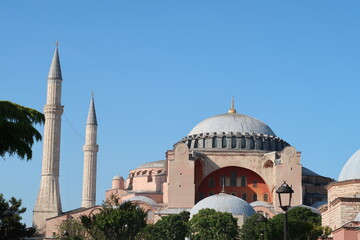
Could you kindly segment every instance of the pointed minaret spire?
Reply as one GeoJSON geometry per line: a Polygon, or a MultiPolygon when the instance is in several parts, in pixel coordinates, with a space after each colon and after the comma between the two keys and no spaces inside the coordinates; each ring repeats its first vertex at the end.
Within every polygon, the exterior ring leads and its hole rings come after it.
{"type": "Polygon", "coordinates": [[[58,49],[57,44],[51,65],[47,83],[47,95],[46,104],[44,107],[45,122],[44,126],[43,143],[42,172],[40,186],[35,206],[33,212],[33,225],[38,229],[40,233],[44,233],[46,220],[48,218],[60,215],[62,211],[61,205],[59,183],[60,153],[61,121],[61,116],[63,112],[63,107],[61,104],[61,96],[62,80],[58,49]]]}
{"type": "Polygon", "coordinates": [[[234,107],[234,98],[232,95],[231,107],[228,112],[229,113],[236,113],[236,111],[234,107]]]}
{"type": "Polygon", "coordinates": [[[97,139],[97,122],[95,109],[94,98],[94,94],[92,94],[88,116],[86,124],[86,134],[85,145],[83,146],[84,156],[83,182],[82,200],[81,207],[87,208],[95,206],[96,202],[96,183],[97,161],[97,154],[98,150],[97,139]]]}
{"type": "Polygon", "coordinates": [[[95,109],[94,100],[94,93],[92,93],[92,96],[89,109],[88,116],[86,124],[90,124],[97,125],[97,121],[95,109]]]}
{"type": "Polygon", "coordinates": [[[48,76],[48,79],[62,79],[61,69],[59,57],[58,48],[58,41],[56,41],[56,46],[54,55],[52,61],[50,69],[48,76]]]}

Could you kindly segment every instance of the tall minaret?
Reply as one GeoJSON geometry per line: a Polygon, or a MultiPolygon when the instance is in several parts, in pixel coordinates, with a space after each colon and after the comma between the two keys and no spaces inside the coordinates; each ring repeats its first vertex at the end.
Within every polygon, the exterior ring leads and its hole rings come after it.
{"type": "Polygon", "coordinates": [[[97,161],[97,154],[98,150],[97,139],[97,122],[95,109],[94,102],[94,97],[92,96],[86,124],[86,134],[85,145],[83,146],[84,156],[83,182],[82,201],[81,206],[85,208],[91,207],[95,206],[96,198],[96,183],[97,161]]]}
{"type": "Polygon", "coordinates": [[[42,172],[40,186],[35,206],[33,212],[33,225],[38,228],[39,231],[43,233],[45,230],[45,219],[59,215],[61,212],[61,206],[59,184],[60,143],[61,127],[61,116],[63,112],[63,107],[61,104],[61,97],[62,77],[58,51],[58,44],[56,41],[56,47],[48,76],[47,87],[47,100],[44,108],[45,122],[44,126],[43,145],[42,172]]]}

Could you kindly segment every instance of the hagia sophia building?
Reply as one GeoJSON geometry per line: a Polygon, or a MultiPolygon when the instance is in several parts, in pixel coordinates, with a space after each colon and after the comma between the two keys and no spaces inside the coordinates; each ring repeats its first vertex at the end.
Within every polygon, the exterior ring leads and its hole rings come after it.
{"type": "MultiPolygon", "coordinates": [[[[356,229],[356,219],[360,210],[360,169],[360,152],[356,153],[349,161],[342,171],[338,182],[317,174],[301,165],[301,153],[278,135],[266,124],[252,117],[237,113],[233,100],[230,109],[219,115],[208,118],[199,123],[187,134],[174,145],[173,149],[167,150],[165,160],[149,162],[130,170],[126,179],[121,176],[112,177],[111,187],[105,194],[107,199],[112,195],[117,196],[121,202],[128,201],[136,203],[147,212],[147,221],[152,224],[163,216],[188,211],[193,215],[203,208],[213,208],[219,211],[230,212],[237,218],[240,226],[251,215],[258,212],[269,218],[281,212],[276,191],[285,180],[293,189],[292,206],[306,207],[323,215],[323,225],[330,226],[333,230],[340,229],[349,222],[356,229]],[[356,171],[352,176],[349,171],[356,171]]],[[[66,220],[95,213],[102,207],[96,205],[96,174],[98,145],[97,144],[97,123],[94,99],[92,96],[86,126],[86,139],[83,148],[84,156],[83,186],[81,207],[67,212],[62,211],[59,186],[61,120],[62,111],[61,96],[62,76],[57,45],[48,76],[47,99],[44,109],[45,120],[43,139],[43,153],[41,182],[33,214],[33,224],[46,238],[58,233],[58,225],[66,220]]]]}

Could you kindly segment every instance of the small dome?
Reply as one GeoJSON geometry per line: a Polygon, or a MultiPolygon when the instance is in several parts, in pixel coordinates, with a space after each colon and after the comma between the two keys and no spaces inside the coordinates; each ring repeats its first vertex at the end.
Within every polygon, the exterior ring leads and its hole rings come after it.
{"type": "Polygon", "coordinates": [[[338,181],[342,181],[356,179],[360,179],[360,150],[357,150],[349,159],[343,167],[341,171],[339,176],[338,181]]]}
{"type": "Polygon", "coordinates": [[[250,216],[256,213],[254,209],[251,206],[251,205],[242,199],[235,196],[224,193],[220,193],[220,194],[213,195],[206,198],[200,201],[192,208],[190,212],[191,216],[195,215],[196,214],[202,209],[210,208],[220,212],[226,212],[230,213],[234,215],[239,215],[250,216]]]}
{"type": "Polygon", "coordinates": [[[227,133],[231,132],[235,133],[237,132],[241,133],[258,134],[262,134],[267,135],[276,136],[269,126],[262,122],[256,119],[242,114],[234,113],[226,113],[209,118],[205,119],[193,128],[188,135],[191,135],[205,133],[212,133],[214,132],[219,133],[223,133],[223,132],[227,133]]]}
{"type": "Polygon", "coordinates": [[[302,205],[299,205],[295,206],[289,208],[291,209],[300,207],[302,208],[306,208],[310,210],[314,213],[321,215],[320,211],[313,207],[301,204],[302,205]]]}
{"type": "Polygon", "coordinates": [[[136,168],[137,169],[152,168],[164,168],[165,166],[165,160],[158,160],[160,161],[155,161],[146,163],[141,165],[136,168]]]}
{"type": "Polygon", "coordinates": [[[360,222],[360,212],[359,212],[356,217],[354,221],[360,222]]]}
{"type": "Polygon", "coordinates": [[[158,204],[152,199],[148,197],[144,196],[135,196],[133,197],[123,201],[124,202],[128,201],[135,202],[143,202],[148,204],[152,206],[157,206],[158,204]]]}
{"type": "Polygon", "coordinates": [[[123,177],[119,175],[117,175],[113,177],[112,180],[119,180],[123,179],[123,177]]]}
{"type": "Polygon", "coordinates": [[[249,204],[253,207],[259,207],[272,208],[274,207],[273,204],[267,202],[261,201],[255,201],[249,204]]]}
{"type": "Polygon", "coordinates": [[[327,202],[325,201],[318,201],[316,202],[310,206],[317,209],[322,206],[327,204],[327,202]]]}

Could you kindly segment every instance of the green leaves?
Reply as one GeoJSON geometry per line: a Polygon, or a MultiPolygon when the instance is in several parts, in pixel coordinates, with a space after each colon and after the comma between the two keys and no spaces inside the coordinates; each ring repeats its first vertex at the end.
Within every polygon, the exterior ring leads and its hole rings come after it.
{"type": "Polygon", "coordinates": [[[189,227],[189,223],[188,221],[190,213],[184,211],[180,213],[162,217],[161,219],[154,224],[150,224],[144,229],[140,235],[140,239],[149,240],[184,240],[185,237],[188,236],[189,227]]]}
{"type": "MultiPolygon", "coordinates": [[[[289,210],[288,212],[289,234],[289,238],[293,240],[316,240],[320,236],[327,236],[331,233],[331,229],[321,226],[321,216],[318,214],[311,211],[310,209],[302,207],[296,207],[289,210]]],[[[260,239],[261,234],[264,234],[264,239],[269,240],[277,240],[283,238],[284,214],[279,214],[268,220],[266,227],[264,223],[260,223],[256,224],[256,220],[258,215],[252,217],[246,220],[240,231],[241,232],[240,237],[241,240],[255,240],[260,239]]]]}
{"type": "Polygon", "coordinates": [[[218,212],[212,209],[202,209],[195,215],[194,215],[190,221],[190,225],[191,239],[198,240],[206,240],[210,239],[215,240],[232,240],[237,239],[239,229],[237,224],[237,220],[229,213],[218,212]]]}
{"type": "Polygon", "coordinates": [[[30,228],[26,228],[26,225],[20,222],[22,218],[20,215],[26,211],[26,208],[21,207],[21,200],[18,200],[13,197],[8,201],[4,200],[3,194],[0,194],[0,239],[5,240],[16,240],[21,239],[25,237],[30,237],[34,235],[36,229],[30,228]]]}
{"type": "Polygon", "coordinates": [[[118,199],[114,197],[111,200],[104,203],[100,213],[90,216],[81,216],[80,221],[87,233],[91,238],[89,239],[100,240],[131,240],[136,239],[137,234],[146,226],[146,214],[143,209],[140,208],[130,202],[125,202],[119,205],[118,199]]]}
{"type": "Polygon", "coordinates": [[[18,155],[22,159],[30,160],[32,157],[32,152],[31,148],[35,141],[41,141],[41,135],[33,125],[39,124],[43,124],[45,121],[44,115],[36,110],[29,108],[7,101],[0,101],[0,156],[3,157],[7,154],[11,155],[18,155]]]}

